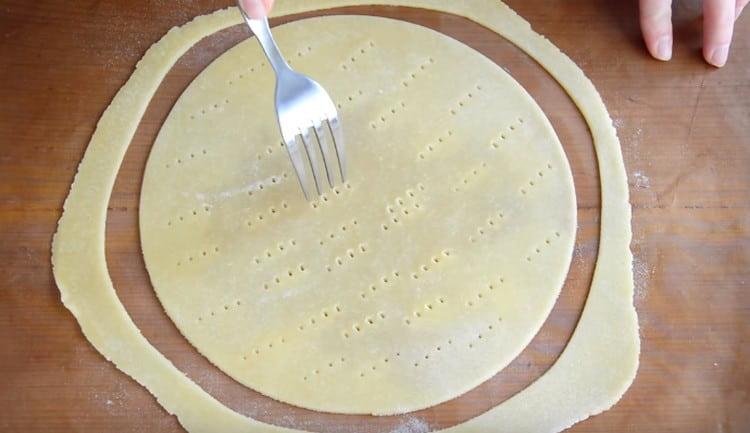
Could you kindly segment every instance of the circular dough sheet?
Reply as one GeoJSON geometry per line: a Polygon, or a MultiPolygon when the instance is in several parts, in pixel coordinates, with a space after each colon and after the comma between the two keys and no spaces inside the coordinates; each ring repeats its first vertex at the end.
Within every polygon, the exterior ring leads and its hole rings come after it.
{"type": "Polygon", "coordinates": [[[350,179],[310,204],[304,200],[286,151],[281,145],[272,107],[274,77],[255,40],[245,41],[221,56],[196,78],[177,102],[160,132],[149,159],[143,183],[140,220],[143,251],[150,277],[163,307],[186,338],[215,365],[246,386],[290,404],[327,412],[396,414],[428,407],[458,396],[496,374],[525,347],[546,318],[564,282],[574,241],[576,208],[572,178],[562,147],[544,114],[525,91],[498,66],[469,47],[429,29],[400,21],[358,16],[308,18],[275,28],[275,36],[293,67],[319,80],[339,105],[345,132],[350,179]]]}

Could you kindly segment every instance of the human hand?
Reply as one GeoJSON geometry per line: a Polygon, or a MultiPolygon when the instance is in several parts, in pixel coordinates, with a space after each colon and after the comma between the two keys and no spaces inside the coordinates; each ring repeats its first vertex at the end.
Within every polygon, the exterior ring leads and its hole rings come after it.
{"type": "Polygon", "coordinates": [[[270,11],[273,5],[274,0],[240,0],[242,7],[247,15],[251,18],[256,19],[260,19],[266,17],[270,11]]]}
{"type": "MultiPolygon", "coordinates": [[[[735,20],[750,0],[703,0],[703,56],[708,63],[717,67],[723,66],[727,61],[735,20]]],[[[665,61],[671,59],[673,41],[671,15],[671,0],[640,0],[640,20],[643,36],[649,51],[654,58],[665,61]]]]}

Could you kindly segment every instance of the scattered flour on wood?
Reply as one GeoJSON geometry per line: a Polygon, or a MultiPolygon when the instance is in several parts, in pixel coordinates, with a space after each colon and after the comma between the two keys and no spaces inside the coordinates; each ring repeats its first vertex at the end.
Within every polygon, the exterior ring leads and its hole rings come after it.
{"type": "Polygon", "coordinates": [[[388,433],[426,433],[430,431],[430,427],[424,420],[414,417],[410,417],[405,421],[397,426],[388,433]]]}
{"type": "Polygon", "coordinates": [[[618,132],[618,136],[622,141],[623,147],[636,148],[640,145],[643,134],[643,127],[642,129],[643,122],[639,120],[637,125],[626,125],[626,120],[615,118],[612,122],[613,125],[618,132]]]}
{"type": "Polygon", "coordinates": [[[278,421],[279,425],[289,428],[300,430],[308,430],[316,425],[312,420],[306,420],[305,418],[299,419],[294,416],[290,415],[283,415],[278,421]]]}
{"type": "Polygon", "coordinates": [[[641,247],[644,240],[643,235],[634,235],[633,241],[631,247],[633,255],[633,263],[632,261],[634,280],[634,296],[636,302],[643,300],[647,297],[650,282],[655,272],[655,268],[646,261],[647,252],[641,247]]]}
{"type": "Polygon", "coordinates": [[[634,281],[635,299],[637,300],[641,300],[645,299],[648,293],[648,286],[652,275],[654,274],[654,270],[649,267],[647,263],[638,257],[634,257],[633,262],[634,281]]]}
{"type": "Polygon", "coordinates": [[[591,253],[589,246],[578,242],[574,246],[572,259],[571,260],[571,270],[580,271],[586,266],[587,260],[590,260],[592,256],[595,261],[596,252],[591,253]]]}
{"type": "Polygon", "coordinates": [[[640,171],[635,171],[632,175],[635,181],[634,184],[635,187],[641,189],[646,189],[650,188],[650,181],[649,177],[640,171]]]}
{"type": "Polygon", "coordinates": [[[126,393],[124,386],[118,382],[114,390],[104,391],[96,391],[91,394],[94,400],[101,405],[106,412],[111,415],[118,415],[127,411],[126,403],[128,399],[126,393]]]}
{"type": "Polygon", "coordinates": [[[630,135],[629,139],[629,143],[633,148],[637,148],[640,144],[643,133],[643,129],[639,127],[635,127],[637,128],[634,128],[630,135]]]}

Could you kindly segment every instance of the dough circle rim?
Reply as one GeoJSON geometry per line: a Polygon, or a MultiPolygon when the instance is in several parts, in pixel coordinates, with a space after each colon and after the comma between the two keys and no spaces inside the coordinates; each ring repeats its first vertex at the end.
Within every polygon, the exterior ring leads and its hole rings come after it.
{"type": "MultiPolygon", "coordinates": [[[[576,104],[590,128],[599,165],[602,200],[599,250],[593,280],[580,319],[569,342],[558,359],[544,375],[505,402],[466,422],[441,431],[460,432],[508,431],[513,432],[558,431],[614,405],[632,383],[637,369],[640,346],[636,313],[633,303],[632,255],[629,248],[631,234],[627,177],[618,138],[603,101],[591,82],[573,62],[506,5],[490,0],[471,0],[445,3],[439,0],[394,0],[379,2],[356,0],[320,0],[311,5],[293,1],[280,2],[275,11],[276,16],[348,6],[371,5],[418,7],[465,17],[488,28],[508,40],[534,59],[552,75],[576,104]],[[606,316],[609,320],[598,322],[596,316],[606,316]]],[[[145,53],[131,76],[102,115],[81,162],[65,204],[52,245],[52,266],[63,303],[75,316],[89,342],[119,369],[146,387],[169,413],[174,414],[188,431],[251,431],[296,433],[300,431],[259,422],[229,409],[189,379],[143,337],[118,299],[106,266],[105,247],[106,209],[121,162],[151,98],[174,63],[197,42],[204,37],[242,21],[235,7],[198,17],[181,27],[173,28],[145,53]]]]}
{"type": "MultiPolygon", "coordinates": [[[[453,400],[492,378],[521,353],[545,323],[560,294],[572,262],[577,220],[575,189],[569,161],[549,119],[525,89],[496,63],[467,45],[427,27],[385,17],[347,14],[304,18],[275,27],[276,39],[292,53],[309,43],[322,51],[306,63],[299,57],[293,65],[325,80],[325,88],[345,104],[352,71],[340,67],[324,73],[336,51],[360,50],[357,40],[368,40],[381,51],[357,59],[357,85],[371,99],[343,106],[342,116],[356,144],[359,163],[389,157],[420,172],[418,177],[392,182],[398,191],[366,190],[368,178],[391,166],[362,164],[342,195],[353,212],[341,215],[338,225],[354,218],[359,223],[329,243],[307,233],[326,229],[335,213],[322,214],[313,206],[336,207],[340,202],[331,191],[330,202],[304,203],[284,149],[256,163],[253,153],[271,150],[252,142],[243,144],[240,136],[227,131],[242,123],[267,140],[278,134],[273,118],[256,123],[235,116],[256,108],[228,102],[260,97],[272,78],[256,41],[248,38],[219,55],[186,87],[166,118],[151,149],[141,185],[139,220],[143,259],[154,290],[166,314],[189,343],[212,364],[239,383],[277,401],[308,410],[345,415],[397,415],[422,410],[453,400]],[[460,176],[472,170],[504,172],[503,181],[471,182],[471,195],[464,204],[474,215],[492,216],[504,209],[503,224],[512,233],[528,232],[531,236],[499,247],[500,237],[490,240],[495,222],[463,215],[459,224],[435,212],[450,188],[433,174],[455,164],[450,179],[458,185],[448,195],[458,194],[460,176]],[[446,114],[438,122],[451,135],[437,139],[416,128],[390,125],[386,137],[423,145],[386,146],[377,154],[365,153],[383,139],[367,123],[400,99],[412,107],[423,104],[427,97],[434,111],[413,111],[411,121],[446,114]],[[387,207],[420,202],[393,223],[407,223],[410,243],[420,242],[419,225],[431,226],[432,233],[445,233],[437,243],[420,245],[412,254],[420,264],[387,263],[389,252],[409,249],[400,235],[390,238],[380,228],[387,207]],[[405,75],[416,67],[395,61],[408,53],[416,53],[440,67],[405,88],[397,79],[390,89],[387,78],[373,71],[394,69],[405,75]],[[356,271],[359,249],[327,278],[321,261],[305,256],[312,250],[332,258],[353,241],[368,243],[366,266],[356,271]],[[417,156],[424,144],[433,142],[447,152],[461,143],[471,158],[433,165],[417,156]],[[420,277],[417,294],[403,298],[415,286],[412,279],[381,281],[393,271],[407,276],[425,261],[439,278],[420,277]],[[469,90],[477,93],[473,102],[461,101],[462,120],[452,125],[448,107],[469,90]],[[530,244],[537,243],[543,250],[544,265],[532,265],[530,244]],[[500,278],[508,293],[475,293],[500,278]],[[521,168],[521,179],[500,161],[519,151],[524,154],[510,164],[521,168]],[[239,89],[230,79],[248,64],[254,65],[239,89]],[[428,255],[451,249],[450,260],[433,265],[428,255]],[[265,179],[266,188],[246,197],[243,189],[265,179]],[[434,88],[449,88],[451,82],[464,90],[427,96],[434,88]],[[502,132],[505,147],[486,144],[502,132]],[[471,78],[450,77],[467,67],[473,72],[471,78]],[[287,289],[295,296],[284,297],[283,307],[272,306],[287,289]],[[284,276],[304,264],[307,275],[284,276]],[[480,196],[514,197],[503,203],[480,196]],[[480,237],[463,244],[464,237],[472,238],[481,222],[480,237]],[[300,287],[316,287],[314,300],[300,287]],[[457,280],[450,272],[472,268],[457,280]],[[479,256],[468,258],[472,248],[485,249],[479,256]],[[321,316],[333,304],[340,313],[321,316]],[[255,281],[239,289],[233,281],[255,281]],[[235,268],[227,263],[249,263],[253,266],[235,268]],[[258,230],[273,234],[258,241],[258,230]],[[233,338],[235,329],[245,329],[241,338],[233,338]],[[542,190],[525,196],[530,185],[542,190]],[[270,328],[252,317],[275,323],[270,328]],[[538,169],[551,170],[538,180],[538,169]],[[413,158],[413,165],[403,163],[407,154],[413,158]],[[398,308],[410,302],[413,306],[402,312],[398,308]],[[237,245],[256,245],[252,252],[237,245]],[[374,275],[366,275],[369,267],[378,268],[374,275]],[[308,36],[326,33],[320,41],[308,36]],[[288,210],[296,222],[289,227],[288,210]],[[371,292],[358,292],[372,283],[371,292]],[[306,352],[303,364],[295,357],[306,352]],[[220,166],[222,171],[202,178],[220,166]],[[453,228],[464,236],[448,234],[453,228]],[[259,227],[256,218],[267,218],[259,227]],[[279,183],[267,180],[274,174],[279,183]]],[[[273,115],[265,110],[247,118],[273,115]]]]}

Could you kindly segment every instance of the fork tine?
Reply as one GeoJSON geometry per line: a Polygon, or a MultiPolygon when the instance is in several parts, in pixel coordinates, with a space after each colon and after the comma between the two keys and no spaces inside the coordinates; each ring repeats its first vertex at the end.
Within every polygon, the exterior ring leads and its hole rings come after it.
{"type": "Polygon", "coordinates": [[[344,152],[344,143],[342,130],[338,116],[330,116],[326,122],[331,133],[331,137],[333,138],[335,148],[338,159],[340,175],[343,183],[346,181],[346,162],[344,152]]]}
{"type": "Polygon", "coordinates": [[[305,160],[300,149],[300,145],[296,141],[296,137],[291,140],[285,142],[285,146],[289,154],[294,169],[306,200],[310,200],[311,195],[309,189],[309,181],[305,167],[305,160]]]}
{"type": "Polygon", "coordinates": [[[314,128],[311,126],[305,129],[301,134],[302,139],[313,174],[314,182],[319,196],[322,193],[323,184],[322,184],[320,163],[315,148],[311,142],[314,132],[314,128]]]}
{"type": "Polygon", "coordinates": [[[334,180],[333,171],[336,164],[334,160],[334,155],[331,151],[329,141],[326,135],[326,132],[322,122],[315,122],[314,132],[321,151],[328,181],[331,188],[334,188],[334,180]]]}

